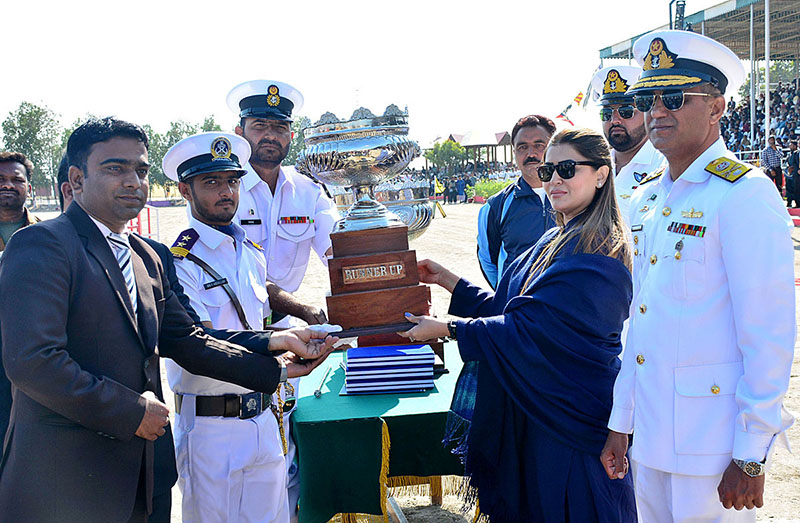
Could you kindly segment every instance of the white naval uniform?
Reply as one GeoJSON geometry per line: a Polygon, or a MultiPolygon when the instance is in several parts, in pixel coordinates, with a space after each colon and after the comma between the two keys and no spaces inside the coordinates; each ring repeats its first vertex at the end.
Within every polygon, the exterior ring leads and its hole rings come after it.
{"type": "MultiPolygon", "coordinates": [[[[304,277],[312,248],[327,267],[326,251],[331,247],[330,235],[339,217],[335,204],[324,192],[322,188],[307,177],[296,172],[293,167],[281,166],[277,180],[274,194],[249,163],[245,165],[247,172],[241,179],[239,207],[234,221],[242,226],[250,239],[262,245],[267,257],[267,279],[289,293],[297,291],[304,277]],[[307,223],[287,223],[291,217],[302,217],[307,223]]],[[[292,410],[284,413],[284,427],[287,444],[286,466],[291,490],[290,507],[296,506],[299,485],[296,476],[297,468],[294,462],[296,451],[291,433],[290,418],[292,410]]],[[[282,327],[297,326],[302,323],[287,317],[275,325],[282,327]]],[[[295,390],[295,398],[300,396],[300,378],[288,380],[295,390]]]]}
{"type": "Polygon", "coordinates": [[[234,221],[246,231],[248,238],[262,245],[266,253],[268,266],[267,279],[290,293],[297,291],[305,274],[312,247],[326,266],[327,260],[324,253],[331,247],[330,233],[339,217],[334,202],[326,196],[322,188],[307,177],[297,173],[293,167],[281,166],[274,195],[248,162],[246,166],[247,172],[241,179],[239,207],[234,221]],[[291,217],[313,218],[313,223],[281,223],[291,217]]]}
{"type": "MultiPolygon", "coordinates": [[[[641,179],[659,169],[665,161],[663,155],[647,140],[629,162],[616,174],[616,167],[614,171],[616,175],[614,180],[617,203],[625,223],[629,228],[628,218],[631,198],[641,179]]],[[[612,162],[616,165],[616,151],[612,150],[612,162]]]]}
{"type": "MultiPolygon", "coordinates": [[[[250,419],[229,418],[208,416],[194,416],[193,395],[218,396],[226,394],[245,394],[252,391],[236,385],[190,373],[168,358],[166,366],[169,383],[174,392],[185,394],[180,414],[176,415],[175,444],[184,522],[289,522],[289,512],[283,451],[276,419],[270,408],[250,419]]],[[[244,231],[233,223],[236,239],[191,217],[188,224],[200,235],[189,251],[208,264],[228,282],[239,300],[251,327],[258,330],[270,312],[266,283],[266,264],[263,252],[246,239],[244,231]]],[[[177,276],[200,319],[211,323],[214,328],[240,330],[245,329],[222,285],[207,289],[203,285],[215,281],[200,266],[184,258],[175,259],[177,276]]]]}
{"type": "Polygon", "coordinates": [[[788,385],[795,335],[795,312],[792,223],[772,183],[760,170],[754,168],[733,183],[705,170],[718,157],[737,161],[720,138],[694,161],[676,182],[671,180],[668,166],[662,176],[640,184],[631,200],[630,219],[634,243],[634,292],[625,355],[614,389],[614,403],[608,428],[621,433],[635,433],[631,457],[639,471],[636,485],[637,503],[651,521],[700,521],[755,520],[754,511],[730,512],[719,503],[716,485],[732,458],[764,460],[777,439],[786,443],[785,431],[793,421],[781,404],[788,385]],[[687,489],[675,484],[684,476],[707,479],[687,489]],[[671,484],[671,492],[683,492],[678,500],[665,495],[666,490],[653,488],[653,483],[671,484]],[[709,497],[715,500],[716,513],[708,513],[709,497]]]}

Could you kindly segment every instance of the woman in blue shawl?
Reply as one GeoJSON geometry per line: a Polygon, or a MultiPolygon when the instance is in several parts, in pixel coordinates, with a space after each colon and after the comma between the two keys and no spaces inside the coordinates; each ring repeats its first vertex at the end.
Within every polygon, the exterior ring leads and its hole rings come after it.
{"type": "Polygon", "coordinates": [[[539,174],[556,215],[557,226],[546,233],[536,245],[514,261],[493,294],[473,285],[428,259],[419,263],[421,281],[442,286],[453,293],[449,313],[469,320],[448,321],[430,317],[406,315],[417,326],[402,334],[416,341],[448,336],[455,338],[465,365],[456,388],[445,443],[457,443],[455,451],[463,456],[469,483],[468,499],[477,499],[481,517],[492,522],[635,522],[636,512],[631,476],[610,480],[598,458],[605,442],[614,382],[620,367],[620,334],[631,300],[630,254],[620,213],[616,203],[609,148],[603,136],[593,130],[563,130],[550,140],[539,174]]]}

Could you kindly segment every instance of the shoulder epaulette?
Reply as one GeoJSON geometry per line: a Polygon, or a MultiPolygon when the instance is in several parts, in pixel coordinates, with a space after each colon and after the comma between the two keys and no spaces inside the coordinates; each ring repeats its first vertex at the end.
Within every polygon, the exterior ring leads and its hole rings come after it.
{"type": "Polygon", "coordinates": [[[721,157],[709,163],[705,168],[706,171],[731,183],[735,182],[745,175],[748,171],[752,170],[752,166],[742,163],[727,157],[721,157]]]}
{"type": "Polygon", "coordinates": [[[246,241],[246,242],[250,244],[258,250],[263,252],[264,251],[263,247],[259,244],[247,238],[246,241]]]}
{"type": "Polygon", "coordinates": [[[190,228],[180,233],[170,250],[175,258],[185,258],[189,253],[193,246],[199,238],[199,234],[194,229],[190,228]]]}
{"type": "Polygon", "coordinates": [[[643,185],[662,176],[665,171],[665,167],[662,167],[644,177],[639,183],[639,185],[643,185]]]}

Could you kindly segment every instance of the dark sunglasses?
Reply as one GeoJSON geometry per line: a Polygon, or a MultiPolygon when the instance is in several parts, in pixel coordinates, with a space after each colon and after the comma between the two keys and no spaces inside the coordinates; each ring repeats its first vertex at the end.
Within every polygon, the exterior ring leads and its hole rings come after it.
{"type": "Polygon", "coordinates": [[[656,98],[660,98],[665,108],[671,111],[676,111],[682,108],[686,96],[715,97],[716,95],[705,93],[688,93],[681,90],[668,90],[658,94],[652,93],[634,94],[634,104],[637,109],[642,112],[647,112],[651,110],[655,102],[656,98]]]}
{"type": "Polygon", "coordinates": [[[549,182],[552,178],[555,171],[563,179],[569,179],[574,177],[576,165],[588,165],[597,168],[602,167],[603,163],[588,161],[563,160],[557,164],[549,163],[544,163],[538,167],[538,176],[542,182],[549,182]]]}
{"type": "MultiPolygon", "coordinates": [[[[622,119],[629,119],[633,117],[634,113],[634,107],[631,105],[624,105],[616,109],[619,115],[622,119]]],[[[603,107],[600,112],[600,118],[603,122],[611,120],[613,116],[614,109],[610,107],[603,107]]]]}

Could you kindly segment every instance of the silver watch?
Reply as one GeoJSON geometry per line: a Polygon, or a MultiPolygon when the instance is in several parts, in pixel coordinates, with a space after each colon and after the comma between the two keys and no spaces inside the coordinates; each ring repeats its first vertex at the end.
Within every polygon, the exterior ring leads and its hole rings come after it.
{"type": "Polygon", "coordinates": [[[286,383],[286,382],[288,378],[288,370],[286,366],[285,365],[281,365],[280,369],[280,373],[279,382],[281,384],[286,383]]]}
{"type": "Polygon", "coordinates": [[[733,461],[744,473],[750,477],[756,477],[760,476],[764,474],[764,463],[757,461],[735,459],[734,457],[733,461]]]}

